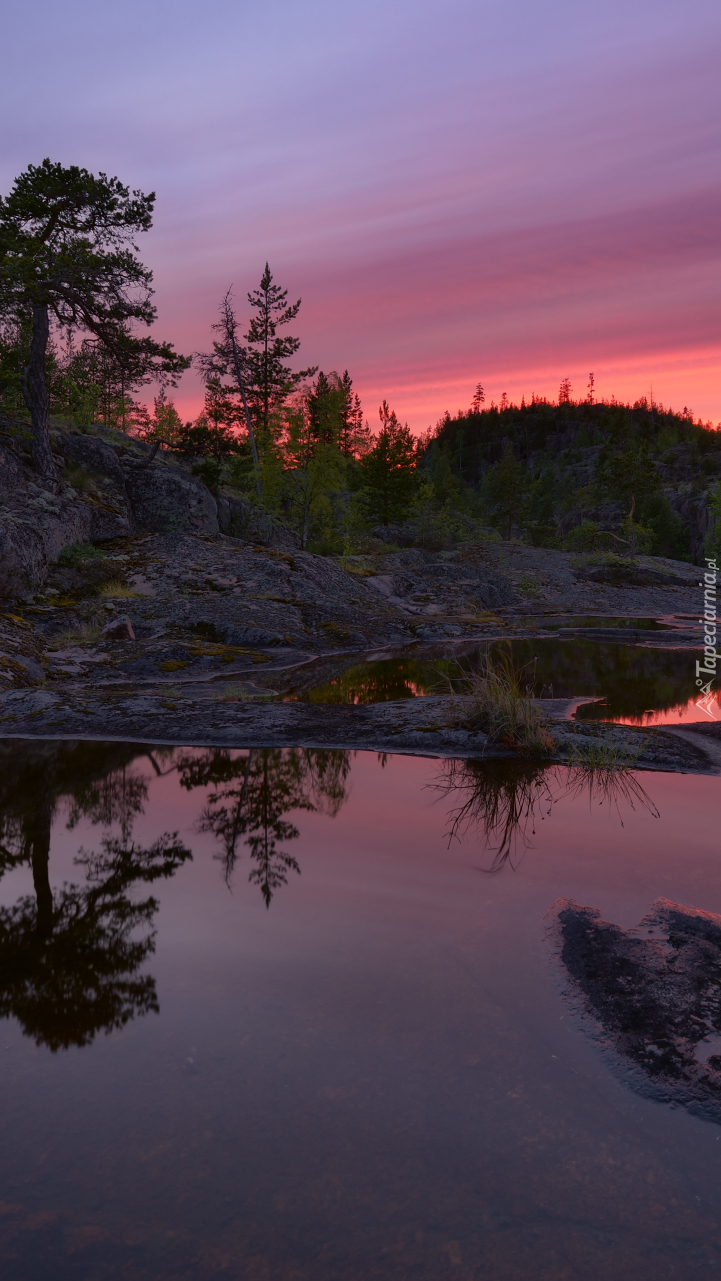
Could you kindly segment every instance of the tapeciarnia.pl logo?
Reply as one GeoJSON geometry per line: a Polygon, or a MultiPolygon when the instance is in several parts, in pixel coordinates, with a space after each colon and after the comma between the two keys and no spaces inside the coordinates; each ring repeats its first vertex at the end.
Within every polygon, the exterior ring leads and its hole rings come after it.
{"type": "Polygon", "coordinates": [[[704,663],[696,662],[696,684],[702,693],[694,705],[713,719],[717,719],[711,708],[716,699],[716,694],[711,688],[717,673],[716,669],[718,657],[716,646],[716,618],[717,614],[716,597],[717,566],[715,560],[706,558],[707,569],[699,586],[703,588],[703,615],[698,621],[704,625],[704,663]]]}

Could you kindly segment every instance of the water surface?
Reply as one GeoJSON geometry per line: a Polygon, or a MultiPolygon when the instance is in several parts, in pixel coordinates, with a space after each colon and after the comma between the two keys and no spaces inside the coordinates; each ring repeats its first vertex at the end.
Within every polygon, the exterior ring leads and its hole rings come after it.
{"type": "Polygon", "coordinates": [[[130,744],[4,744],[1,775],[0,1056],[0,1259],[3,1281],[212,1278],[312,1281],[487,1279],[704,1277],[721,1265],[721,1128],[641,1095],[608,1063],[568,1007],[546,940],[545,914],[559,897],[574,898],[628,929],[659,896],[721,914],[718,779],[643,775],[645,792],[590,793],[566,772],[494,761],[479,765],[339,752],[155,750],[130,744]]]}
{"type": "Polygon", "coordinates": [[[571,698],[579,696],[600,700],[580,711],[579,717],[640,725],[693,722],[721,718],[721,709],[715,692],[706,712],[695,705],[699,696],[695,681],[697,651],[686,648],[659,648],[579,638],[542,637],[531,639],[509,639],[456,655],[442,651],[435,657],[391,657],[354,665],[333,678],[311,688],[299,688],[291,697],[314,703],[376,703],[464,689],[463,672],[475,670],[487,661],[508,655],[523,684],[538,698],[571,698]]]}

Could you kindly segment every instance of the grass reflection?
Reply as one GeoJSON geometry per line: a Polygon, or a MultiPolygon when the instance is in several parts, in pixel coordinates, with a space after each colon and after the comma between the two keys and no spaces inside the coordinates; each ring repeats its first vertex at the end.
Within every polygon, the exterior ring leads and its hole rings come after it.
{"type": "Polygon", "coordinates": [[[442,763],[440,776],[430,786],[440,800],[453,802],[447,814],[448,824],[445,835],[449,845],[455,840],[478,839],[484,849],[492,854],[491,860],[482,870],[496,874],[508,863],[514,870],[536,833],[536,824],[550,818],[554,807],[565,799],[575,799],[587,795],[590,806],[608,806],[623,826],[623,812],[643,808],[653,817],[660,817],[659,811],[628,764],[619,758],[602,762],[579,761],[571,766],[547,766],[529,761],[496,760],[480,761],[449,760],[442,763]]]}

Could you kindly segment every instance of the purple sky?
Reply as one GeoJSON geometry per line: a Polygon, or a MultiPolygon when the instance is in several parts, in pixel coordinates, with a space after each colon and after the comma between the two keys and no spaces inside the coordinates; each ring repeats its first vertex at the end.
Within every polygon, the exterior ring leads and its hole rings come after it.
{"type": "MultiPolygon", "coordinates": [[[[351,372],[372,422],[383,395],[417,431],[469,402],[479,378],[491,397],[557,393],[559,380],[568,374],[578,395],[594,369],[598,395],[653,396],[716,422],[721,418],[721,7],[716,0],[545,0],[446,0],[266,1],[259,3],[129,0],[113,6],[85,0],[4,0],[1,190],[30,162],[50,158],[106,171],[158,196],[155,228],[141,243],[142,256],[154,270],[160,320],[156,332],[187,352],[205,348],[219,299],[231,281],[241,305],[268,258],[277,281],[304,300],[298,323],[302,362],[351,372]]],[[[186,374],[176,398],[189,413],[201,403],[197,379],[186,374]]]]}

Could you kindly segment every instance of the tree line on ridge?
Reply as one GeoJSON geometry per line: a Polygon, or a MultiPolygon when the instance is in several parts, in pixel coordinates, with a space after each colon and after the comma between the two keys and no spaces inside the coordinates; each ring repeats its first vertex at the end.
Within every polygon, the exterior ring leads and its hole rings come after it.
{"type": "Polygon", "coordinates": [[[621,555],[643,551],[690,560],[721,547],[721,436],[710,426],[642,398],[633,405],[595,399],[593,374],[584,398],[574,400],[569,379],[562,380],[556,403],[541,398],[487,405],[479,383],[469,409],[446,415],[418,439],[383,400],[378,428],[372,432],[349,373],[292,367],[301,342],[290,330],[301,308],[274,279],[267,262],[257,288],[247,293],[250,321],[241,327],[231,289],[222,298],[207,351],[189,356],[147,334],[156,319],[151,272],[140,260],[134,239],[151,227],[156,195],[130,190],[117,179],[45,160],[22,173],[0,203],[0,409],[20,424],[29,414],[34,466],[51,487],[59,482],[49,438],[50,418],[87,430],[99,423],[151,441],[160,441],[215,490],[226,485],[295,526],[303,547],[334,554],[360,550],[374,538],[429,546],[496,535],[588,554],[621,555]],[[194,361],[206,386],[203,410],[192,423],[181,420],[170,393],[194,361]],[[141,400],[142,389],[158,386],[151,411],[141,400]]]}

